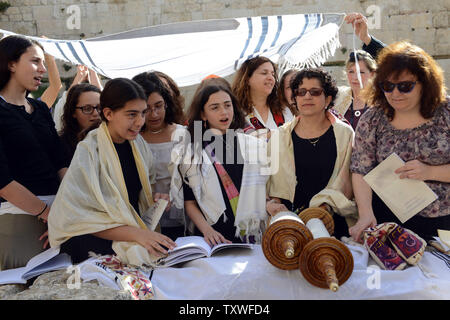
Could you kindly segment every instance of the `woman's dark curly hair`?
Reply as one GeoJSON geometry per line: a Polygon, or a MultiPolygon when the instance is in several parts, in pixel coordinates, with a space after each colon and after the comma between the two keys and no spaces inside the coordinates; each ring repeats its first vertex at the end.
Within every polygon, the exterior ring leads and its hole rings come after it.
{"type": "Polygon", "coordinates": [[[320,83],[326,97],[331,96],[332,100],[325,110],[331,109],[334,105],[334,102],[338,92],[338,89],[335,81],[332,77],[328,72],[321,68],[306,68],[296,73],[294,77],[291,81],[292,99],[296,101],[295,97],[297,96],[298,89],[300,85],[302,85],[304,78],[311,79],[318,79],[320,83]]]}
{"type": "MultiPolygon", "coordinates": [[[[144,72],[135,76],[133,79],[136,82],[143,88],[148,99],[151,94],[155,92],[161,95],[166,105],[165,116],[164,121],[168,124],[176,123],[177,124],[183,124],[184,118],[184,114],[182,108],[179,107],[171,94],[169,90],[163,83],[155,72],[144,72]]],[[[144,126],[142,130],[146,129],[144,124],[144,126]]]]}

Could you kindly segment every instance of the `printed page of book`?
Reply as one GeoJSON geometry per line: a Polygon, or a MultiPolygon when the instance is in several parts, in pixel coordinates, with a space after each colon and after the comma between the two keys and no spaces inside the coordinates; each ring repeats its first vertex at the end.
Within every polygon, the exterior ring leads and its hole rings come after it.
{"type": "Polygon", "coordinates": [[[400,179],[398,174],[393,171],[403,166],[405,162],[400,158],[397,154],[393,153],[367,174],[364,179],[402,223],[404,223],[438,198],[436,194],[431,190],[425,182],[419,180],[409,179],[400,179]]]}

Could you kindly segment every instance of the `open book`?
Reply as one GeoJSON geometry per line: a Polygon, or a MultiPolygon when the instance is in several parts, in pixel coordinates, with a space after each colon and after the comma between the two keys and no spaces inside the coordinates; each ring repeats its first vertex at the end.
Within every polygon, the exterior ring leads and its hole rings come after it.
{"type": "Polygon", "coordinates": [[[393,153],[367,174],[364,179],[402,223],[404,223],[416,214],[438,198],[429,186],[424,181],[409,179],[400,179],[398,174],[393,171],[401,167],[406,163],[395,153],[393,153]]]}
{"type": "Polygon", "coordinates": [[[37,255],[30,260],[25,267],[0,271],[0,285],[9,284],[26,283],[30,279],[47,272],[64,269],[72,265],[70,256],[64,253],[59,255],[60,248],[51,248],[37,255]]]}
{"type": "Polygon", "coordinates": [[[253,244],[247,243],[242,243],[220,244],[210,247],[204,239],[203,237],[197,236],[189,236],[187,237],[180,237],[175,240],[177,246],[173,250],[169,250],[168,256],[164,258],[162,262],[161,267],[169,267],[180,263],[205,257],[209,257],[219,251],[224,249],[235,248],[244,248],[253,249],[253,244]]]}

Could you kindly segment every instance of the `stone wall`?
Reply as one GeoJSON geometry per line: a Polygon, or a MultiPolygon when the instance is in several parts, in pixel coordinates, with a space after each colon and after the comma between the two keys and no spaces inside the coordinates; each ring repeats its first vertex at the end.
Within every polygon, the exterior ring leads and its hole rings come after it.
{"type": "MultiPolygon", "coordinates": [[[[371,33],[386,43],[407,39],[420,46],[437,59],[446,72],[446,81],[450,84],[450,37],[449,18],[450,0],[434,0],[430,1],[418,0],[300,0],[142,0],[83,0],[79,1],[65,0],[8,0],[11,5],[0,17],[0,28],[28,35],[45,35],[52,38],[69,39],[88,38],[153,25],[184,21],[250,16],[324,12],[347,12],[357,11],[369,16],[372,26],[371,33]],[[80,21],[79,29],[68,29],[67,22],[71,16],[68,7],[75,3],[80,10],[80,21]]],[[[344,24],[340,31],[341,47],[329,61],[333,65],[341,65],[352,46],[352,28],[344,24]]],[[[344,82],[341,71],[342,67],[329,67],[336,76],[340,85],[344,82]]],[[[67,72],[62,70],[62,78],[73,75],[74,67],[67,72]]],[[[357,46],[361,44],[358,39],[357,46]]]]}

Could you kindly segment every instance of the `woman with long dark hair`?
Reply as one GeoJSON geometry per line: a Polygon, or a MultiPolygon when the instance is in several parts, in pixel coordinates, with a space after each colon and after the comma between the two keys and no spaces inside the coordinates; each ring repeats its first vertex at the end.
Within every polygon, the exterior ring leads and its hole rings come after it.
{"type": "Polygon", "coordinates": [[[19,36],[10,36],[0,40],[0,203],[0,269],[23,267],[34,256],[42,251],[46,246],[46,222],[52,201],[67,168],[63,149],[55,128],[49,109],[45,103],[28,97],[28,93],[37,90],[46,70],[44,66],[44,51],[38,43],[19,36]]]}
{"type": "Polygon", "coordinates": [[[240,67],[235,76],[232,86],[233,92],[236,96],[247,119],[254,127],[256,130],[263,129],[275,129],[292,119],[293,115],[288,107],[282,105],[277,94],[279,85],[277,75],[277,69],[275,64],[269,59],[265,57],[259,56],[246,60],[240,67]]]}
{"type": "Polygon", "coordinates": [[[268,177],[260,172],[261,164],[257,161],[251,161],[259,149],[264,151],[266,142],[240,132],[245,126],[246,122],[237,100],[227,88],[214,84],[206,85],[197,92],[187,113],[188,125],[184,144],[178,144],[173,157],[174,169],[172,194],[175,206],[184,208],[192,223],[189,230],[196,235],[202,235],[210,245],[227,242],[260,241],[267,217],[265,206],[265,184],[268,177]],[[184,192],[181,198],[180,188],[184,192]]]}
{"type": "Polygon", "coordinates": [[[61,139],[65,147],[69,162],[70,162],[76,149],[78,142],[84,138],[84,132],[90,129],[98,126],[101,122],[99,113],[100,109],[100,95],[101,91],[96,86],[86,83],[82,83],[72,86],[67,95],[67,96],[62,117],[62,128],[60,134],[61,139]]]}

